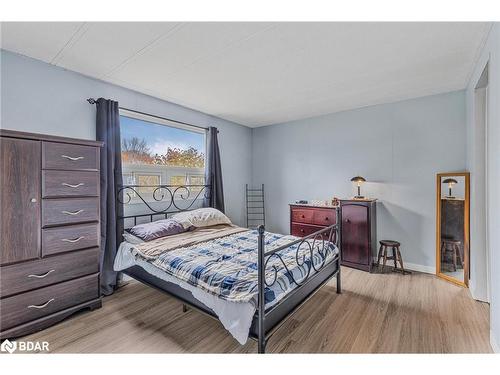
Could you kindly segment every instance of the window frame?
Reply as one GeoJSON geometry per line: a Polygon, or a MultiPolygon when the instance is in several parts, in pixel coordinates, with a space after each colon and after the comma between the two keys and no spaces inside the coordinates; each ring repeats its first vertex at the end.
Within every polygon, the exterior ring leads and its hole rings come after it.
{"type": "MultiPolygon", "coordinates": [[[[186,185],[190,185],[190,176],[193,175],[202,177],[206,177],[207,160],[208,140],[206,129],[196,127],[168,120],[164,118],[153,115],[131,111],[120,107],[119,112],[120,117],[126,117],[150,123],[153,125],[160,125],[172,128],[175,128],[204,135],[204,151],[204,167],[200,168],[178,167],[179,166],[169,167],[175,169],[169,171],[166,166],[165,171],[153,172],[155,171],[135,171],[129,167],[125,168],[128,171],[122,171],[122,175],[127,174],[131,175],[133,181],[134,181],[133,185],[138,185],[137,175],[154,175],[159,176],[160,184],[169,185],[170,177],[178,174],[179,172],[175,171],[176,168],[185,170],[181,173],[185,175],[186,185]]],[[[131,195],[131,204],[137,204],[142,202],[137,196],[135,193],[131,195]]],[[[143,197],[146,202],[154,202],[153,197],[143,197]]],[[[148,166],[155,164],[143,164],[148,166]]]]}
{"type": "Polygon", "coordinates": [[[206,136],[207,130],[185,124],[174,122],[158,116],[131,111],[126,109],[120,108],[119,111],[119,116],[128,117],[134,119],[152,123],[157,125],[161,125],[175,128],[193,132],[203,134],[205,138],[205,148],[206,146],[207,137],[206,136]]]}

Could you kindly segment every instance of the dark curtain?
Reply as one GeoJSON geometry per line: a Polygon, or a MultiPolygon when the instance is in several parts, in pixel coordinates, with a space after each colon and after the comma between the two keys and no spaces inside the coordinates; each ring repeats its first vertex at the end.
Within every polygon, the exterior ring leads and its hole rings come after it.
{"type": "Polygon", "coordinates": [[[117,285],[118,273],[113,270],[113,264],[117,249],[121,239],[122,229],[120,224],[117,219],[117,215],[123,216],[123,206],[117,202],[116,195],[116,186],[122,184],[121,145],[118,102],[99,98],[96,104],[97,108],[96,125],[96,139],[104,142],[100,159],[101,227],[101,252],[100,273],[101,293],[105,295],[112,294],[117,285]]]}
{"type": "Polygon", "coordinates": [[[223,186],[221,164],[218,140],[218,130],[214,127],[209,127],[207,135],[208,136],[207,149],[207,159],[206,178],[207,184],[211,185],[209,192],[209,197],[205,201],[205,206],[213,207],[223,212],[225,211],[224,203],[223,186]]]}

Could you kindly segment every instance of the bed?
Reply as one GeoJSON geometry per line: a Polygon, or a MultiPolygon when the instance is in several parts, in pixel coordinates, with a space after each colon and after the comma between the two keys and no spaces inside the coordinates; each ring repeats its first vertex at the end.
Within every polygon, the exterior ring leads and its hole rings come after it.
{"type": "MultiPolygon", "coordinates": [[[[303,238],[267,232],[263,226],[253,229],[242,228],[227,224],[195,229],[190,231],[156,239],[147,243],[123,241],[117,253],[113,268],[147,285],[155,288],[181,301],[185,309],[192,308],[218,320],[239,343],[243,344],[249,339],[257,340],[259,353],[265,353],[267,342],[285,321],[320,288],[336,276],[337,293],[341,293],[338,211],[337,220],[330,226],[303,238]]],[[[120,204],[124,206],[133,202],[142,206],[142,213],[128,212],[117,217],[120,226],[125,230],[138,222],[153,221],[182,212],[190,212],[210,191],[210,185],[173,186],[165,185],[150,187],[151,200],[146,199],[138,186],[128,185],[119,188],[117,196],[120,204]]]]}

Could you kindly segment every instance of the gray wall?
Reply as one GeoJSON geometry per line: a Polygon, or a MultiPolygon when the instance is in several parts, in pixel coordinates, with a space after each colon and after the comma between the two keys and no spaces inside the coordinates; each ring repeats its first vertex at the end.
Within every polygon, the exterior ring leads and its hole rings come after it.
{"type": "Polygon", "coordinates": [[[500,211],[500,195],[498,194],[500,183],[500,114],[499,110],[500,94],[500,23],[495,23],[491,30],[474,70],[467,91],[467,162],[471,169],[471,261],[471,269],[473,280],[471,291],[475,292],[479,298],[484,298],[484,284],[489,281],[490,319],[490,341],[494,352],[500,352],[500,211]],[[474,103],[474,89],[486,64],[488,64],[489,80],[488,86],[486,144],[486,172],[487,178],[486,195],[484,187],[484,168],[478,168],[484,160],[485,148],[479,138],[484,137],[484,131],[477,127],[474,120],[477,113],[474,103]],[[476,233],[481,233],[485,229],[487,234],[486,251],[482,252],[480,247],[474,252],[474,244],[486,245],[475,237],[476,233]],[[489,264],[489,280],[484,280],[484,275],[486,271],[489,264]],[[482,207],[475,204],[475,200],[480,202],[485,201],[482,207]],[[485,220],[484,206],[487,212],[487,220],[485,220]]]}
{"type": "Polygon", "coordinates": [[[212,125],[218,127],[223,171],[225,200],[228,214],[236,224],[245,224],[244,186],[251,181],[251,129],[246,127],[130,90],[100,81],[29,58],[1,50],[1,127],[15,130],[86,139],[95,139],[95,108],[84,100],[89,97],[103,97],[118,100],[121,106],[202,126],[212,125]]]}
{"type": "Polygon", "coordinates": [[[334,196],[343,198],[353,196],[355,189],[349,179],[358,174],[364,176],[369,182],[362,187],[362,193],[379,200],[377,208],[377,238],[395,239],[401,241],[404,260],[410,267],[434,273],[435,261],[435,232],[436,172],[464,171],[466,165],[465,148],[465,93],[461,91],[389,104],[380,105],[282,124],[253,129],[253,184],[266,184],[266,206],[268,230],[289,233],[288,203],[301,199],[330,199],[334,196]]]}

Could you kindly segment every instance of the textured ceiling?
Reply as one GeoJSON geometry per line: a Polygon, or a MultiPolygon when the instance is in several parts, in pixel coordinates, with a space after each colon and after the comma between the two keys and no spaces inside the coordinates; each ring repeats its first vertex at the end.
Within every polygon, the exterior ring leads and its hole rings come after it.
{"type": "Polygon", "coordinates": [[[462,89],[466,86],[479,50],[491,25],[487,23],[127,23],[114,22],[94,23],[52,23],[2,23],[2,48],[38,59],[71,70],[252,127],[305,118],[370,105],[462,89]]]}

